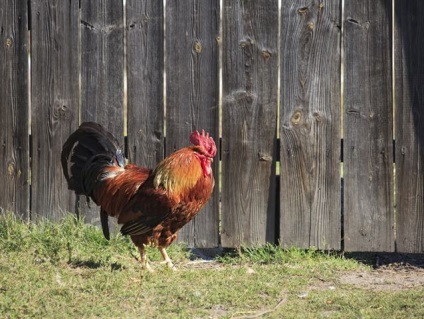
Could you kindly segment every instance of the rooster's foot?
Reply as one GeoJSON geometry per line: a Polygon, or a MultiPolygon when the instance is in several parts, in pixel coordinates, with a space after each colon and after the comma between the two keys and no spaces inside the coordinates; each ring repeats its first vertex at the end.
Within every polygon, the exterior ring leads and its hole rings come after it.
{"type": "Polygon", "coordinates": [[[154,272],[153,268],[150,265],[147,258],[144,246],[140,247],[138,247],[140,254],[141,258],[140,262],[141,262],[142,269],[144,269],[150,272],[154,272]]]}
{"type": "Polygon", "coordinates": [[[158,249],[160,252],[164,260],[164,261],[160,263],[166,263],[167,267],[172,270],[176,271],[177,270],[172,261],[169,257],[164,247],[159,246],[158,249]]]}

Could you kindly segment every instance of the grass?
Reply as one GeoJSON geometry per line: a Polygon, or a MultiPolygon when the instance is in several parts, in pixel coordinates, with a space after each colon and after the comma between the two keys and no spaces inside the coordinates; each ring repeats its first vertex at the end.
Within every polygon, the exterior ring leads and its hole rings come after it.
{"type": "Polygon", "coordinates": [[[69,217],[59,224],[45,222],[38,225],[23,223],[9,215],[0,217],[0,314],[6,318],[97,318],[308,318],[422,318],[424,314],[423,288],[382,290],[343,283],[341,279],[346,273],[373,273],[372,269],[354,260],[314,250],[284,250],[271,245],[254,249],[242,249],[235,253],[222,256],[211,262],[199,262],[191,260],[189,251],[181,245],[172,245],[169,250],[170,255],[176,263],[179,271],[174,272],[159,264],[160,256],[156,249],[149,248],[148,253],[155,269],[154,273],[143,271],[134,257],[139,254],[128,238],[116,235],[109,241],[105,240],[100,230],[69,217]]]}

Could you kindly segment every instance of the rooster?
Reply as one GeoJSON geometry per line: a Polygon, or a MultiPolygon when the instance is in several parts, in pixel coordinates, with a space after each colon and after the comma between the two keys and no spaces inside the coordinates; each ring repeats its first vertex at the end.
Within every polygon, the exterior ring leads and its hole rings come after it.
{"type": "Polygon", "coordinates": [[[153,169],[141,167],[131,164],[126,165],[123,153],[116,138],[97,123],[87,122],[82,124],[67,140],[63,146],[61,157],[63,170],[69,189],[74,191],[78,195],[87,195],[101,208],[100,215],[104,236],[109,237],[107,222],[109,216],[117,218],[117,223],[122,224],[121,233],[129,236],[140,252],[142,267],[151,270],[145,251],[145,245],[153,245],[157,247],[169,268],[175,268],[165,249],[177,238],[177,232],[197,214],[210,198],[214,185],[214,180],[211,164],[217,151],[214,139],[204,132],[192,132],[189,139],[193,145],[181,149],[168,156],[153,169]]]}

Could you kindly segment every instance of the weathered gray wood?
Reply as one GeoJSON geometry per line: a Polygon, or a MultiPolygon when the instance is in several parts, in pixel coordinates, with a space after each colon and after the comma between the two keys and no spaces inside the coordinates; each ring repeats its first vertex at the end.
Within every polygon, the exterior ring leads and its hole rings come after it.
{"type": "Polygon", "coordinates": [[[66,212],[75,210],[75,196],[68,190],[60,162],[60,155],[63,143],[78,124],[78,1],[54,1],[44,0],[42,1],[31,1],[31,126],[32,130],[31,185],[31,219],[38,220],[44,217],[52,220],[56,220],[63,216],[66,212]]]}
{"type": "Polygon", "coordinates": [[[394,251],[393,170],[392,92],[391,61],[391,1],[357,0],[345,1],[344,32],[344,113],[344,207],[345,234],[344,243],[346,251],[394,251]]]}
{"type": "Polygon", "coordinates": [[[81,111],[81,121],[94,121],[102,125],[123,142],[123,79],[124,37],[123,14],[123,1],[102,0],[100,1],[81,1],[81,111]]]}
{"type": "MultiPolygon", "coordinates": [[[[166,9],[166,138],[166,153],[168,154],[180,148],[189,144],[188,138],[191,131],[205,129],[218,141],[219,128],[218,123],[219,112],[218,103],[218,39],[219,0],[189,0],[187,1],[168,1],[166,9]]],[[[179,236],[180,240],[188,245],[204,248],[218,246],[218,225],[219,190],[218,159],[213,164],[214,174],[216,181],[214,194],[206,206],[193,221],[183,228],[179,236]]]]}
{"type": "Polygon", "coordinates": [[[394,50],[395,58],[395,89],[396,121],[395,125],[396,139],[396,217],[396,250],[401,252],[424,253],[424,247],[424,62],[423,57],[424,39],[423,32],[424,2],[420,0],[396,1],[395,14],[395,46],[394,50]]]}
{"type": "MultiPolygon", "coordinates": [[[[124,87],[123,83],[124,61],[124,36],[123,13],[123,2],[112,0],[100,0],[98,1],[81,1],[81,21],[80,25],[81,35],[81,122],[93,121],[102,125],[118,139],[124,149],[124,116],[123,101],[124,87]]],[[[85,198],[79,198],[78,205],[79,212],[87,222],[94,224],[100,224],[99,208],[93,203],[87,202],[85,198]]]]}
{"type": "Polygon", "coordinates": [[[237,247],[241,245],[258,245],[275,241],[275,218],[276,184],[275,169],[278,89],[278,1],[255,0],[245,1],[235,1],[223,0],[223,71],[222,148],[222,229],[221,241],[224,247],[237,247]]]}
{"type": "Polygon", "coordinates": [[[127,55],[128,119],[127,133],[128,137],[128,151],[130,162],[147,167],[153,167],[164,157],[164,138],[163,134],[164,116],[164,79],[163,75],[164,69],[163,10],[163,1],[152,0],[148,1],[128,0],[126,4],[127,55]]]}
{"type": "Polygon", "coordinates": [[[27,1],[17,0],[0,0],[0,77],[0,158],[1,162],[0,169],[0,179],[2,183],[0,190],[0,211],[7,210],[25,219],[29,218],[29,156],[28,89],[28,49],[27,45],[28,23],[27,1]]]}
{"type": "Polygon", "coordinates": [[[340,1],[332,1],[282,0],[281,75],[281,149],[280,158],[281,164],[280,187],[280,242],[283,247],[298,247],[307,248],[314,246],[320,249],[341,249],[340,166],[340,42],[340,1]]]}

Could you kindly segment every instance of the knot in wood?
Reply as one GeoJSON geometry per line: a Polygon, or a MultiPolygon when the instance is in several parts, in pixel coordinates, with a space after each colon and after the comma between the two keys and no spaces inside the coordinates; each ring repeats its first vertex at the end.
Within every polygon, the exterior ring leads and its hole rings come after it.
{"type": "Polygon", "coordinates": [[[12,46],[13,42],[11,38],[7,38],[6,41],[6,46],[9,48],[12,46]]]}
{"type": "Polygon", "coordinates": [[[314,30],[314,22],[309,22],[308,25],[308,27],[311,31],[314,30]]]}
{"type": "Polygon", "coordinates": [[[145,137],[144,134],[143,129],[142,131],[141,129],[137,131],[137,135],[140,140],[144,138],[145,137]]]}
{"type": "Polygon", "coordinates": [[[69,111],[67,106],[63,104],[59,104],[55,109],[53,115],[55,119],[62,120],[67,120],[71,118],[71,115],[69,111]]]}
{"type": "Polygon", "coordinates": [[[301,7],[303,8],[299,8],[298,11],[299,14],[302,15],[306,14],[308,11],[308,7],[301,7]]]}
{"type": "Polygon", "coordinates": [[[254,44],[254,40],[251,39],[251,38],[247,38],[244,40],[240,41],[239,45],[242,49],[243,48],[250,46],[254,44]]]}
{"type": "Polygon", "coordinates": [[[404,155],[405,155],[407,150],[406,146],[402,146],[401,149],[401,154],[404,155]]]}
{"type": "Polygon", "coordinates": [[[262,152],[258,152],[258,155],[259,161],[263,161],[268,162],[272,161],[272,156],[268,154],[262,152]]]}
{"type": "Polygon", "coordinates": [[[253,102],[253,98],[251,94],[247,94],[245,98],[245,101],[250,104],[253,102]]]}
{"type": "Polygon", "coordinates": [[[9,175],[12,176],[15,174],[15,167],[14,163],[9,163],[8,166],[7,170],[9,175]]]}
{"type": "Polygon", "coordinates": [[[317,122],[321,122],[323,119],[320,113],[320,112],[317,111],[313,113],[313,116],[317,122]]]}
{"type": "Polygon", "coordinates": [[[364,23],[363,28],[366,30],[368,30],[370,26],[370,22],[368,21],[364,23]]]}
{"type": "Polygon", "coordinates": [[[196,41],[194,44],[194,49],[197,54],[200,54],[202,50],[202,46],[200,42],[201,41],[196,41]]]}
{"type": "Polygon", "coordinates": [[[293,115],[291,119],[291,123],[294,125],[298,125],[300,122],[302,117],[302,113],[300,111],[296,111],[293,115]]]}
{"type": "Polygon", "coordinates": [[[261,54],[264,59],[267,60],[271,57],[271,55],[270,51],[269,51],[265,49],[265,50],[262,51],[261,54]]]}

